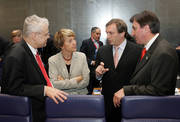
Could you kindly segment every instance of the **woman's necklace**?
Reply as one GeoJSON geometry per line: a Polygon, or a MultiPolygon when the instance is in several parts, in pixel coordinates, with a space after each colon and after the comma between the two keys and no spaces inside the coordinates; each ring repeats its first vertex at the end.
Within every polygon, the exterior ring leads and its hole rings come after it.
{"type": "Polygon", "coordinates": [[[72,59],[72,55],[70,58],[65,58],[63,55],[64,60],[69,61],[72,59]]]}

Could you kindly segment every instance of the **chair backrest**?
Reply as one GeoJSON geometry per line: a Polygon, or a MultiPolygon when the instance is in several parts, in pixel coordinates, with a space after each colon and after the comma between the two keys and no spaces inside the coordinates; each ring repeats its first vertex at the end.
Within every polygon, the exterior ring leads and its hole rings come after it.
{"type": "Polygon", "coordinates": [[[28,98],[28,97],[12,96],[13,95],[0,94],[0,122],[31,122],[31,117],[30,106],[30,102],[28,98]]]}
{"type": "Polygon", "coordinates": [[[104,103],[104,97],[101,95],[69,95],[67,100],[64,102],[59,102],[59,104],[55,104],[54,101],[48,98],[46,100],[46,111],[47,117],[46,122],[105,122],[105,118],[104,103]]]}
{"type": "Polygon", "coordinates": [[[180,122],[180,96],[127,96],[122,99],[122,120],[121,122],[161,122],[180,122]]]}

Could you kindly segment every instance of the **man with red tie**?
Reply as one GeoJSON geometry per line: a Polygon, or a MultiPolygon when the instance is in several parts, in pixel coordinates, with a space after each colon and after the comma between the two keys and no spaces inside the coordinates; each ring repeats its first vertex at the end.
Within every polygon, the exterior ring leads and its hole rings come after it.
{"type": "Polygon", "coordinates": [[[35,15],[33,15],[26,18],[24,23],[23,30],[23,40],[19,43],[13,45],[11,49],[8,53],[4,61],[3,67],[2,86],[2,93],[21,96],[27,96],[31,99],[32,107],[32,118],[33,122],[44,122],[45,120],[45,96],[47,96],[54,100],[54,102],[58,104],[58,101],[64,102],[64,100],[68,98],[66,97],[67,93],[64,92],[54,88],[49,79],[43,65],[42,61],[37,52],[37,48],[41,48],[45,46],[46,46],[47,38],[49,38],[49,28],[48,30],[49,23],[47,19],[46,18],[42,18],[35,15]]]}
{"type": "Polygon", "coordinates": [[[176,50],[164,39],[163,39],[159,33],[160,31],[160,22],[157,16],[153,13],[149,11],[144,11],[140,13],[133,16],[130,20],[133,23],[132,28],[132,34],[135,38],[137,43],[140,44],[144,45],[144,48],[142,52],[141,60],[136,67],[135,71],[132,76],[130,81],[131,85],[125,86],[114,94],[113,100],[115,107],[121,106],[120,105],[120,101],[124,96],[129,95],[153,95],[157,96],[168,95],[173,95],[175,91],[176,80],[178,68],[178,58],[176,52],[176,50]]]}

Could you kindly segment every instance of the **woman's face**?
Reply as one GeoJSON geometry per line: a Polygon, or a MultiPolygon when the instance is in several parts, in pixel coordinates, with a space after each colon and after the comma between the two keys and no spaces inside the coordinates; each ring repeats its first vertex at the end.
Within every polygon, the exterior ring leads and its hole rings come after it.
{"type": "Polygon", "coordinates": [[[76,42],[75,37],[65,37],[65,39],[64,43],[62,47],[62,50],[70,52],[75,52],[76,50],[76,42]]]}

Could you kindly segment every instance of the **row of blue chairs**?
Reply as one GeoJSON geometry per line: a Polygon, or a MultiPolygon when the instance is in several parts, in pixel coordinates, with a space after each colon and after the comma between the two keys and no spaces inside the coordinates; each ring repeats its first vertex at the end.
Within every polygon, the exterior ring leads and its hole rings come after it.
{"type": "MultiPolygon", "coordinates": [[[[180,96],[125,96],[121,102],[122,114],[122,118],[121,122],[180,122],[180,96]]],[[[104,101],[103,96],[99,95],[70,95],[67,100],[63,103],[55,104],[51,99],[47,98],[46,101],[46,111],[47,117],[46,122],[105,122],[104,101]]],[[[0,122],[32,122],[31,117],[30,100],[26,97],[15,96],[0,94],[0,122]]]]}
{"type": "MultiPolygon", "coordinates": [[[[47,114],[46,122],[105,122],[104,97],[100,95],[101,96],[93,95],[69,95],[67,100],[63,103],[59,102],[59,104],[55,104],[53,100],[49,98],[46,99],[46,116],[47,114]]],[[[14,96],[10,95],[0,94],[0,122],[32,122],[31,109],[30,105],[31,103],[30,99],[27,97],[14,96]]]]}

